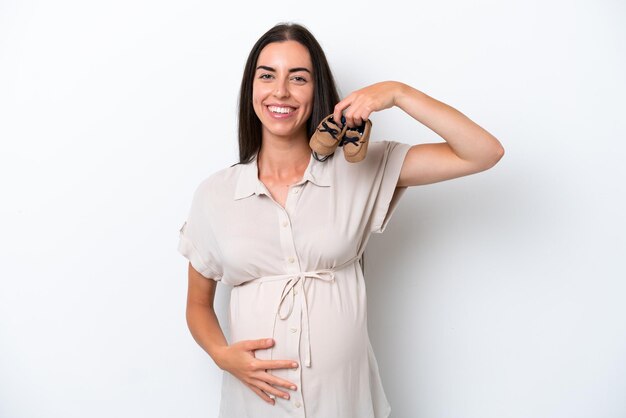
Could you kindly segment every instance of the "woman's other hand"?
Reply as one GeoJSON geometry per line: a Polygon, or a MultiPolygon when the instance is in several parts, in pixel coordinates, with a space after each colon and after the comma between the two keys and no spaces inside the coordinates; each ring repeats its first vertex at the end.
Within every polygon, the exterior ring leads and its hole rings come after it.
{"type": "Polygon", "coordinates": [[[227,371],[240,380],[265,401],[273,405],[275,402],[268,394],[281,397],[285,399],[289,399],[289,394],[274,387],[275,386],[281,386],[293,390],[297,389],[295,384],[268,373],[268,369],[295,368],[299,365],[292,360],[264,360],[256,358],[254,352],[258,349],[266,349],[272,346],[274,343],[272,339],[259,339],[257,340],[243,340],[222,348],[216,358],[216,364],[222,369],[227,371]]]}

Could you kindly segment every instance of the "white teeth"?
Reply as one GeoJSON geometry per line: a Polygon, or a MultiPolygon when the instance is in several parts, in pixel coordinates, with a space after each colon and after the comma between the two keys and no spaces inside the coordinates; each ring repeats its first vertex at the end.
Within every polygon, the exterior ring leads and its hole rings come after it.
{"type": "Polygon", "coordinates": [[[284,107],[273,106],[269,106],[268,108],[271,112],[276,113],[285,114],[290,113],[294,110],[292,108],[284,107]]]}

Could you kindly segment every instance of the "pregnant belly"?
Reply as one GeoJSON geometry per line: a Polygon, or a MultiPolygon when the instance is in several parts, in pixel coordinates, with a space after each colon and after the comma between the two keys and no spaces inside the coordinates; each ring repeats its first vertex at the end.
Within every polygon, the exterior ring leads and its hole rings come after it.
{"type": "Polygon", "coordinates": [[[276,315],[286,281],[254,282],[233,288],[231,295],[230,318],[231,342],[261,338],[275,338],[274,348],[255,351],[255,357],[264,359],[295,360],[305,367],[305,358],[310,344],[311,367],[307,370],[330,375],[338,369],[359,361],[367,355],[368,343],[366,320],[366,297],[363,282],[359,277],[347,278],[337,274],[335,282],[327,282],[317,279],[309,279],[304,284],[304,301],[301,288],[295,287],[295,293],[288,293],[281,309],[282,318],[276,315]],[[308,311],[308,338],[306,324],[308,311]]]}

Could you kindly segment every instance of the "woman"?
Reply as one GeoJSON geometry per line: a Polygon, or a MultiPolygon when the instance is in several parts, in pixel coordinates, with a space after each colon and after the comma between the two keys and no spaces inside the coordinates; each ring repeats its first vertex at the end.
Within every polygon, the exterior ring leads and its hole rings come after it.
{"type": "Polygon", "coordinates": [[[240,163],[216,172],[201,183],[194,195],[191,211],[181,231],[179,251],[189,259],[188,278],[187,322],[194,338],[224,372],[220,416],[225,418],[262,417],[388,417],[390,411],[367,332],[366,299],[361,257],[371,233],[382,233],[406,187],[441,181],[486,170],[500,159],[504,151],[498,140],[458,111],[401,82],[386,81],[357,90],[340,101],[324,53],[312,34],[299,24],[276,25],[257,41],[248,58],[241,87],[239,131],[240,163]],[[446,142],[413,146],[393,141],[371,141],[365,159],[356,163],[346,161],[340,151],[322,160],[308,145],[318,123],[328,115],[352,128],[363,125],[372,113],[396,106],[440,135],[446,142]],[[229,315],[230,345],[225,338],[212,306],[217,280],[232,285],[229,315]]]}

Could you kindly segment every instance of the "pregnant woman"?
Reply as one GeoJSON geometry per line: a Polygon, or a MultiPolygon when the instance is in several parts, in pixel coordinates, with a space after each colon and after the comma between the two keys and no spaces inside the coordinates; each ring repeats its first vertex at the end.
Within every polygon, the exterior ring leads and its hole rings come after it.
{"type": "Polygon", "coordinates": [[[220,418],[385,418],[391,413],[367,331],[366,300],[362,256],[371,233],[382,233],[407,187],[437,182],[486,170],[496,164],[504,153],[498,140],[457,110],[405,84],[389,80],[359,89],[340,100],[323,50],[309,31],[299,24],[280,24],[267,31],[251,49],[244,71],[239,100],[239,162],[210,175],[196,189],[187,220],[180,231],[179,251],[189,260],[188,277],[187,323],[194,338],[223,371],[220,418]],[[370,114],[396,106],[446,140],[440,143],[411,145],[393,141],[369,141],[370,114]],[[228,341],[223,333],[212,305],[218,280],[231,286],[228,341]]]}

